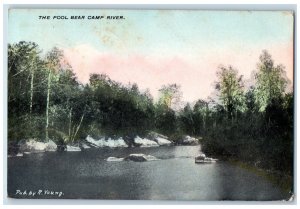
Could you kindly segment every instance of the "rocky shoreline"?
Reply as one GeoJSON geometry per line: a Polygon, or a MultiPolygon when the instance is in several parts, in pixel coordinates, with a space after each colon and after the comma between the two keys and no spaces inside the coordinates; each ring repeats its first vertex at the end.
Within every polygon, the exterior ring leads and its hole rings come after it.
{"type": "Polygon", "coordinates": [[[109,137],[100,137],[96,139],[88,135],[86,138],[74,143],[56,144],[52,139],[47,142],[42,142],[36,139],[21,140],[17,143],[8,143],[8,157],[14,157],[12,156],[18,157],[23,156],[24,152],[26,154],[32,153],[43,152],[67,151],[74,152],[83,151],[87,149],[104,148],[106,147],[111,148],[141,147],[156,147],[163,146],[186,145],[198,145],[200,140],[189,136],[183,136],[182,139],[175,143],[166,136],[155,132],[151,132],[145,137],[141,137],[137,135],[134,137],[130,137],[128,136],[115,138],[109,137]]]}

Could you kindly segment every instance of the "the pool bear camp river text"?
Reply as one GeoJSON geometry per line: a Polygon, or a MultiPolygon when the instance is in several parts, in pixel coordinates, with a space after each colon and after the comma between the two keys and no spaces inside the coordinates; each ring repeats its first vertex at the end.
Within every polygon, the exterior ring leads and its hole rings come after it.
{"type": "Polygon", "coordinates": [[[58,20],[70,20],[68,19],[75,20],[86,20],[84,19],[93,20],[99,20],[103,19],[118,20],[125,19],[125,17],[123,16],[63,16],[65,15],[59,16],[60,15],[56,16],[39,16],[37,17],[41,20],[51,20],[49,19],[58,20]]]}

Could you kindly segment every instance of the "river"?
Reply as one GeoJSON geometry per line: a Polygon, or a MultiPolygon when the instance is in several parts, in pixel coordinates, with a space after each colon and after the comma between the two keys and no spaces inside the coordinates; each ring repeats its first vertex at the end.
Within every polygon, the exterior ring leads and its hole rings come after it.
{"type": "Polygon", "coordinates": [[[222,161],[211,164],[195,164],[194,157],[201,152],[200,146],[171,146],[167,147],[145,148],[128,148],[112,149],[108,148],[96,149],[91,149],[79,152],[52,152],[29,154],[22,157],[8,157],[8,193],[10,197],[23,198],[66,198],[103,199],[124,200],[122,199],[139,200],[261,200],[281,200],[286,198],[287,194],[266,179],[244,169],[222,161]],[[125,157],[132,153],[140,153],[152,155],[161,159],[157,161],[139,162],[126,161],[118,162],[106,162],[107,157],[125,157]]]}

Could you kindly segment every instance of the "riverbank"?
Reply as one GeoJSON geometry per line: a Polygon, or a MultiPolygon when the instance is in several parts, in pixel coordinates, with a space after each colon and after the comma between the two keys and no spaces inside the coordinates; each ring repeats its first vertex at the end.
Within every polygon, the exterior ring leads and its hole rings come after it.
{"type": "Polygon", "coordinates": [[[130,136],[116,137],[101,136],[99,137],[93,137],[89,135],[84,139],[79,140],[76,142],[67,142],[59,140],[59,141],[48,140],[47,142],[42,142],[37,139],[30,139],[12,142],[11,140],[8,146],[8,156],[20,156],[24,153],[44,152],[63,151],[69,151],[73,152],[78,151],[82,151],[93,148],[97,149],[106,147],[111,148],[139,147],[157,147],[162,146],[185,145],[198,145],[200,140],[189,136],[182,136],[181,140],[175,141],[164,135],[154,132],[149,132],[145,137],[141,137],[137,135],[129,137],[130,136]]]}

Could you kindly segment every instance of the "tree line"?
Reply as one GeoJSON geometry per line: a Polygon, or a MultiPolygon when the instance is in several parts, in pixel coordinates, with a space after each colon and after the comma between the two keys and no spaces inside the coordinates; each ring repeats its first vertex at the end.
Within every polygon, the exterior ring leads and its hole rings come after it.
{"type": "MultiPolygon", "coordinates": [[[[176,84],[163,85],[159,90],[160,96],[156,102],[148,90],[140,90],[137,84],[124,84],[114,81],[104,74],[91,74],[87,84],[80,83],[64,56],[63,51],[55,47],[47,53],[43,53],[36,43],[22,41],[8,45],[8,140],[17,140],[35,138],[44,142],[50,139],[62,144],[73,143],[89,135],[96,136],[128,136],[138,135],[143,136],[150,131],[155,131],[167,135],[176,143],[186,134],[197,137],[202,137],[202,143],[204,151],[213,155],[217,155],[240,158],[246,161],[257,162],[263,167],[286,171],[292,174],[293,148],[293,94],[286,91],[288,81],[284,75],[284,65],[275,65],[271,56],[266,50],[260,55],[255,75],[255,83],[246,89],[244,79],[233,66],[221,66],[218,70],[215,84],[216,98],[204,100],[200,99],[193,104],[187,103],[182,105],[182,94],[180,85],[176,84]]],[[[98,69],[106,67],[100,65],[98,69]]]]}

